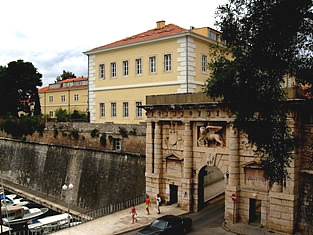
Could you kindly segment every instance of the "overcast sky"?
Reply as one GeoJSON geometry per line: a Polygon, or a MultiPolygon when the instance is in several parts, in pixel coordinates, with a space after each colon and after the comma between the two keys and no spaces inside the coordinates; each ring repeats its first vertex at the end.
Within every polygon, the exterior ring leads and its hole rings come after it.
{"type": "Polygon", "coordinates": [[[172,23],[189,30],[190,26],[199,27],[210,27],[217,28],[213,25],[215,21],[214,14],[217,6],[224,3],[228,0],[160,0],[154,1],[142,0],[45,0],[5,0],[1,3],[0,26],[0,65],[5,66],[11,61],[20,59],[32,62],[43,76],[42,80],[45,86],[54,82],[55,78],[65,70],[73,72],[77,76],[87,76],[87,56],[82,52],[152,29],[156,27],[156,21],[165,20],[166,24],[172,23]]]}

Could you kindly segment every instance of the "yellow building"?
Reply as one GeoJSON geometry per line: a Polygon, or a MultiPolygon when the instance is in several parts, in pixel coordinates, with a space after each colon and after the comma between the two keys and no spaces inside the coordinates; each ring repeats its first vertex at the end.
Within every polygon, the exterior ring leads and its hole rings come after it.
{"type": "Polygon", "coordinates": [[[222,45],[219,32],[208,27],[196,29],[192,27],[189,31],[173,24],[165,25],[165,21],[158,21],[156,27],[151,30],[84,52],[88,56],[89,76],[89,102],[90,122],[95,123],[111,122],[118,123],[128,123],[135,124],[146,120],[143,110],[137,106],[145,105],[145,100],[147,95],[186,93],[198,92],[202,90],[202,86],[208,77],[208,70],[207,65],[211,57],[212,46],[222,45]]]}
{"type": "Polygon", "coordinates": [[[55,110],[61,108],[67,110],[68,112],[72,112],[75,110],[87,112],[88,108],[88,78],[71,78],[51,84],[49,86],[39,89],[40,102],[41,106],[41,110],[42,114],[47,115],[52,118],[55,117],[55,110]]]}

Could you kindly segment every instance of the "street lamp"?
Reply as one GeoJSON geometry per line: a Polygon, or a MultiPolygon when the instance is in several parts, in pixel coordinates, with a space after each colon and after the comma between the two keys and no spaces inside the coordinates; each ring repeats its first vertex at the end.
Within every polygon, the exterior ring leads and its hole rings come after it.
{"type": "Polygon", "coordinates": [[[62,188],[66,193],[67,191],[68,206],[68,225],[70,228],[70,192],[73,188],[73,184],[70,183],[69,185],[64,184],[62,187],[62,188]]]}

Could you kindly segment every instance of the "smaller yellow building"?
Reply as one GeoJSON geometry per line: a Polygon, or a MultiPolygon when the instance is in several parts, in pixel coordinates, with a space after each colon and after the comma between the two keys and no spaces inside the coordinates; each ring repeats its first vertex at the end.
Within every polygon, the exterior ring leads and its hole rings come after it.
{"type": "Polygon", "coordinates": [[[46,87],[39,89],[40,102],[41,106],[41,110],[42,114],[47,115],[52,118],[55,117],[55,110],[61,108],[67,110],[68,112],[72,112],[75,110],[86,112],[88,111],[88,78],[84,77],[78,78],[73,78],[60,81],[56,83],[50,84],[46,87]]]}

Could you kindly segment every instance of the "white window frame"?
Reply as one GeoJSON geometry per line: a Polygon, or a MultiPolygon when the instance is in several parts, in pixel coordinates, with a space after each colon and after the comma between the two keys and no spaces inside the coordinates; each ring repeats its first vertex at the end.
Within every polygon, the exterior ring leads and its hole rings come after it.
{"type": "Polygon", "coordinates": [[[142,108],[138,107],[139,106],[143,105],[141,104],[143,103],[139,101],[137,102],[136,103],[136,116],[137,118],[141,118],[143,116],[142,113],[142,108]]]}
{"type": "Polygon", "coordinates": [[[111,117],[117,117],[117,103],[115,102],[111,102],[111,117]]]}
{"type": "Polygon", "coordinates": [[[66,96],[65,95],[61,95],[61,102],[66,102],[66,96]]]}
{"type": "Polygon", "coordinates": [[[74,98],[73,96],[74,101],[78,101],[79,99],[79,94],[74,94],[74,98]]]}
{"type": "Polygon", "coordinates": [[[116,62],[112,62],[111,65],[111,78],[116,78],[117,74],[117,66],[116,62]]]}
{"type": "Polygon", "coordinates": [[[54,96],[49,96],[49,103],[55,102],[54,101],[54,96]]]}
{"type": "Polygon", "coordinates": [[[99,76],[100,80],[104,80],[105,78],[105,64],[100,64],[99,67],[99,76]]]}
{"type": "Polygon", "coordinates": [[[119,138],[114,138],[113,143],[114,141],[113,146],[114,144],[114,150],[119,151],[121,151],[121,139],[119,138]]]}
{"type": "Polygon", "coordinates": [[[129,117],[129,102],[123,102],[123,117],[129,117]]]}
{"type": "Polygon", "coordinates": [[[105,103],[100,103],[99,106],[99,110],[100,118],[104,118],[105,116],[105,103]]]}
{"type": "Polygon", "coordinates": [[[202,54],[202,72],[207,73],[208,69],[207,71],[208,67],[208,64],[207,55],[202,54]]]}
{"type": "Polygon", "coordinates": [[[52,118],[54,117],[54,111],[49,111],[49,117],[52,118]]]}
{"type": "Polygon", "coordinates": [[[135,64],[136,68],[135,66],[136,75],[141,75],[142,73],[142,59],[141,58],[137,58],[135,61],[135,64]]]}
{"type": "Polygon", "coordinates": [[[156,73],[156,56],[150,56],[149,59],[149,72],[152,73],[156,73]]]}
{"type": "Polygon", "coordinates": [[[168,54],[164,54],[164,71],[167,72],[171,72],[172,70],[172,56],[169,52],[168,54]]]}
{"type": "Polygon", "coordinates": [[[123,76],[126,77],[129,75],[129,61],[128,60],[124,60],[123,63],[123,76]]]}
{"type": "Polygon", "coordinates": [[[217,33],[210,31],[209,34],[209,38],[214,41],[217,41],[218,37],[217,33]]]}

